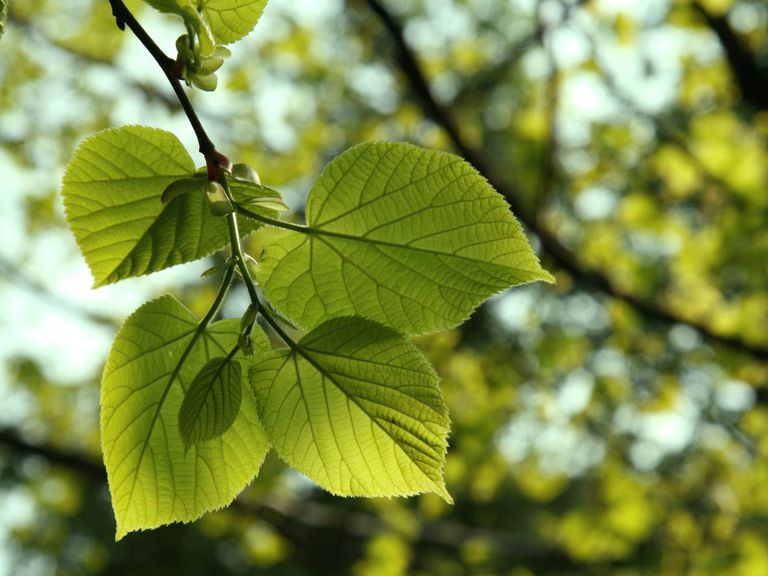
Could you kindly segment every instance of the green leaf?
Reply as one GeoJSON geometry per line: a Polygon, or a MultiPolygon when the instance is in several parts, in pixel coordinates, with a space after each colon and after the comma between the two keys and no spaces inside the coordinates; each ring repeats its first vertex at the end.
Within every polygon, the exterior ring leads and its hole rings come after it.
{"type": "Polygon", "coordinates": [[[227,44],[234,42],[246,36],[255,27],[267,4],[267,0],[202,0],[203,15],[210,27],[217,42],[227,44]]]}
{"type": "Polygon", "coordinates": [[[228,184],[231,192],[235,198],[237,200],[251,211],[269,218],[277,218],[280,212],[286,211],[290,208],[284,202],[280,193],[259,183],[234,177],[228,179],[228,184]]]}
{"type": "Polygon", "coordinates": [[[152,6],[159,11],[165,13],[172,13],[182,15],[189,14],[197,12],[195,0],[143,0],[148,4],[152,6]]]}
{"type": "MultiPolygon", "coordinates": [[[[184,194],[165,205],[161,200],[163,193],[174,181],[190,177],[196,172],[192,160],[178,139],[169,132],[141,126],[127,126],[103,131],[84,141],[75,152],[64,177],[62,193],[68,222],[94,277],[96,287],[161,270],[168,267],[202,258],[226,245],[229,239],[226,221],[210,214],[202,194],[184,194]]],[[[259,226],[246,219],[241,219],[241,231],[245,235],[259,226]]]]}
{"type": "Polygon", "coordinates": [[[218,182],[206,181],[204,189],[205,196],[210,212],[215,216],[224,216],[230,214],[234,211],[234,207],[229,197],[226,193],[224,187],[218,182]]]}
{"type": "MultiPolygon", "coordinates": [[[[253,403],[244,402],[230,429],[220,437],[192,447],[186,455],[179,427],[179,414],[186,390],[211,356],[227,355],[237,345],[238,321],[230,320],[215,323],[196,341],[176,378],[172,378],[177,363],[196,331],[197,322],[191,313],[172,297],[165,296],[144,305],[125,321],[115,340],[102,377],[101,416],[102,444],[112,500],[117,522],[117,540],[132,531],[152,528],[173,522],[195,520],[207,511],[226,506],[256,475],[268,449],[268,444],[253,403]]],[[[254,346],[264,354],[269,348],[264,334],[254,332],[254,346]]]]}
{"type": "Polygon", "coordinates": [[[202,368],[187,391],[179,413],[179,425],[185,448],[219,437],[227,431],[235,421],[240,409],[242,398],[241,369],[239,363],[228,357],[219,357],[211,360],[202,368]]]}
{"type": "Polygon", "coordinates": [[[391,496],[433,492],[450,501],[442,476],[449,426],[447,411],[433,369],[411,342],[391,329],[361,318],[338,318],[322,324],[289,350],[276,350],[251,367],[250,376],[265,429],[281,458],[329,491],[344,496],[391,496]]]}
{"type": "Polygon", "coordinates": [[[305,327],[312,327],[329,318],[347,315],[365,316],[410,334],[448,329],[461,323],[488,296],[513,285],[539,280],[552,281],[552,277],[544,271],[505,201],[476,170],[457,156],[400,143],[368,143],[350,149],[329,164],[314,185],[307,204],[308,231],[287,233],[267,246],[261,262],[261,283],[269,300],[287,316],[305,327]]]}
{"type": "Polygon", "coordinates": [[[161,202],[168,204],[178,197],[187,194],[197,192],[198,194],[202,192],[206,181],[197,177],[189,177],[176,180],[166,187],[161,196],[161,202]]]}

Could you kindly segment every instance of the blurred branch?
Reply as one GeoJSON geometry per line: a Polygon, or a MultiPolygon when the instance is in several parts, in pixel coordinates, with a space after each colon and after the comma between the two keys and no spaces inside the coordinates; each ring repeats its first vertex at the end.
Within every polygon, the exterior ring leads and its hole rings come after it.
{"type": "Polygon", "coordinates": [[[41,299],[68,313],[85,319],[91,322],[114,330],[119,326],[119,322],[114,318],[89,310],[61,297],[52,291],[44,284],[30,278],[13,263],[0,256],[0,270],[2,279],[24,287],[41,299]]]}
{"type": "MultiPolygon", "coordinates": [[[[639,119],[652,124],[658,143],[666,143],[672,145],[685,154],[695,167],[708,182],[721,188],[732,192],[731,186],[722,179],[714,175],[692,148],[686,140],[685,135],[673,127],[671,122],[665,120],[663,116],[653,114],[642,109],[629,93],[620,86],[606,64],[597,41],[588,30],[579,29],[589,44],[592,56],[596,62],[603,81],[614,99],[624,108],[626,112],[639,119]]],[[[742,202],[738,194],[732,194],[731,199],[735,202],[742,202]]]]}
{"type": "MultiPolygon", "coordinates": [[[[102,58],[89,53],[77,50],[75,46],[52,37],[39,27],[11,10],[8,21],[14,26],[25,31],[40,40],[84,64],[105,66],[115,69],[115,62],[108,58],[102,58]]],[[[135,80],[126,79],[126,75],[120,75],[122,80],[142,94],[148,100],[158,102],[170,111],[177,111],[181,109],[178,102],[153,85],[135,80]]]]}
{"type": "MultiPolygon", "coordinates": [[[[286,537],[295,538],[298,531],[309,532],[311,537],[327,537],[329,531],[339,533],[344,536],[362,539],[393,530],[392,525],[374,514],[356,511],[341,511],[331,506],[316,502],[291,500],[270,496],[271,504],[253,502],[242,498],[234,501],[231,508],[237,513],[267,522],[286,537]]],[[[553,563],[571,568],[577,565],[560,549],[522,535],[487,529],[478,528],[450,521],[423,522],[413,541],[413,546],[427,546],[457,549],[463,547],[469,539],[479,539],[493,546],[497,554],[523,561],[545,560],[549,564],[553,563]]],[[[35,456],[43,458],[52,464],[80,474],[92,484],[106,484],[107,478],[103,465],[84,453],[68,451],[48,445],[30,442],[11,429],[0,429],[0,451],[8,451],[22,456],[35,456]]]]}
{"type": "MultiPolygon", "coordinates": [[[[454,106],[463,102],[474,94],[483,93],[497,85],[501,77],[507,72],[517,66],[520,61],[533,47],[542,42],[549,27],[541,19],[540,11],[537,7],[538,13],[534,30],[520,40],[507,52],[505,57],[469,78],[459,89],[453,100],[454,106]]],[[[557,25],[561,25],[569,20],[577,8],[585,4],[591,0],[578,0],[569,4],[563,3],[563,13],[557,25]]],[[[538,1],[539,8],[542,2],[538,1]]]]}
{"type": "MultiPolygon", "coordinates": [[[[537,202],[541,205],[546,204],[549,198],[553,193],[558,179],[558,167],[557,160],[559,149],[559,141],[557,131],[557,123],[560,104],[561,74],[552,48],[542,35],[542,41],[549,68],[545,90],[545,98],[547,132],[540,179],[539,192],[537,196],[537,202]]],[[[544,26],[541,20],[540,10],[541,0],[539,3],[538,28],[544,30],[544,26]]]]}
{"type": "Polygon", "coordinates": [[[47,460],[52,464],[58,465],[83,475],[91,481],[100,483],[106,481],[106,475],[102,465],[93,461],[84,454],[80,453],[63,451],[55,447],[30,442],[24,439],[14,431],[10,429],[0,429],[0,450],[3,446],[7,450],[21,454],[41,457],[47,460]]]}
{"type": "Polygon", "coordinates": [[[695,11],[701,15],[709,28],[717,37],[722,47],[734,78],[740,90],[742,99],[753,107],[759,110],[768,110],[768,72],[759,66],[754,55],[739,37],[729,24],[726,16],[717,16],[708,11],[704,5],[698,0],[693,0],[692,5],[695,11]]]}
{"type": "Polygon", "coordinates": [[[452,111],[436,99],[417,57],[406,41],[402,26],[388,9],[378,0],[366,0],[371,11],[377,16],[388,33],[398,52],[398,64],[402,73],[406,77],[424,112],[446,131],[456,151],[472,164],[482,173],[496,190],[504,196],[515,214],[539,239],[544,250],[556,265],[573,276],[584,287],[600,291],[629,304],[647,319],[667,324],[686,324],[697,330],[711,342],[723,345],[763,361],[768,360],[768,347],[747,342],[737,336],[721,334],[707,325],[682,316],[663,305],[623,289],[602,271],[587,266],[548,228],[539,215],[532,211],[527,210],[522,200],[524,196],[518,188],[498,172],[481,149],[477,148],[464,138],[452,111]]]}

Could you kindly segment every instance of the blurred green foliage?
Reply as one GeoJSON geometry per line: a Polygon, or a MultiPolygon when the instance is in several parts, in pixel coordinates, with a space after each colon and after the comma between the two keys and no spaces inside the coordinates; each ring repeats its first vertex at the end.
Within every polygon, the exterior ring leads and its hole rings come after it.
{"type": "MultiPolygon", "coordinates": [[[[0,293],[3,297],[0,448],[0,574],[293,574],[416,575],[645,574],[754,575],[768,573],[768,397],[764,387],[768,380],[768,213],[768,108],[755,87],[768,82],[768,7],[756,0],[592,2],[456,0],[449,2],[390,0],[386,4],[430,80],[433,93],[457,120],[462,135],[517,192],[529,218],[554,235],[578,266],[564,266],[558,255],[542,251],[543,264],[558,277],[557,287],[530,286],[496,297],[459,330],[417,339],[439,373],[453,420],[446,476],[454,507],[431,495],[405,500],[338,499],[319,491],[270,455],[258,480],[230,510],[113,543],[114,521],[100,463],[97,368],[58,370],[57,331],[45,332],[41,321],[58,314],[95,327],[94,341],[110,341],[122,318],[115,308],[123,292],[78,296],[56,280],[74,267],[84,269],[61,218],[58,185],[62,169],[80,139],[102,128],[136,121],[183,133],[183,119],[158,73],[130,36],[116,30],[105,1],[14,0],[0,48],[0,161],[3,174],[0,293]],[[12,315],[22,296],[40,304],[41,318],[27,321],[39,344],[16,348],[22,323],[12,315]]],[[[452,149],[451,138],[403,70],[400,52],[370,2],[271,2],[253,36],[236,44],[216,95],[194,94],[219,149],[256,167],[265,185],[284,190],[291,206],[298,207],[322,165],[345,148],[368,139],[405,140],[433,148],[452,149]]],[[[187,275],[188,284],[135,281],[130,290],[152,293],[170,283],[198,313],[205,310],[216,288],[187,275]]],[[[139,15],[170,51],[178,29],[144,9],[139,15]]],[[[80,354],[97,366],[104,350],[83,344],[80,354]]],[[[258,254],[268,230],[251,236],[249,250],[258,254]]]]}

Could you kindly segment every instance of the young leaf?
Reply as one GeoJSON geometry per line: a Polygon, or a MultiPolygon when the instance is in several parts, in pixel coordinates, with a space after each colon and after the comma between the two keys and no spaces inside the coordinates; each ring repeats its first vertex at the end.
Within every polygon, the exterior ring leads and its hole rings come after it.
{"type": "Polygon", "coordinates": [[[390,329],[365,319],[348,317],[331,320],[312,331],[290,350],[276,350],[251,367],[250,376],[265,429],[281,458],[331,492],[347,496],[391,496],[433,492],[450,501],[442,476],[449,426],[447,409],[438,386],[438,378],[424,357],[407,339],[390,329]]]}
{"type": "Polygon", "coordinates": [[[200,178],[194,177],[190,178],[184,178],[176,180],[166,187],[161,196],[161,202],[164,204],[168,204],[178,197],[188,194],[197,192],[199,195],[202,191],[206,181],[200,178]]]}
{"type": "Polygon", "coordinates": [[[190,14],[197,11],[195,0],[145,0],[145,2],[161,12],[168,13],[173,13],[181,15],[190,14]]]}
{"type": "Polygon", "coordinates": [[[267,0],[202,0],[203,15],[210,27],[217,42],[227,44],[234,42],[244,37],[255,27],[267,4],[267,0]]]}
{"type": "Polygon", "coordinates": [[[204,58],[212,55],[216,47],[216,40],[208,24],[200,13],[198,9],[196,0],[144,0],[160,12],[176,14],[183,18],[188,29],[194,30],[197,40],[196,49],[197,55],[204,58]]]}
{"type": "Polygon", "coordinates": [[[241,371],[240,364],[228,357],[218,357],[209,361],[199,372],[187,391],[179,413],[179,425],[185,448],[219,437],[227,431],[235,421],[241,406],[242,394],[241,371]]]}
{"type": "MultiPolygon", "coordinates": [[[[125,278],[155,272],[174,265],[202,258],[226,245],[229,239],[226,221],[211,215],[201,194],[183,194],[167,204],[161,201],[162,194],[175,181],[191,177],[196,172],[192,160],[176,136],[166,131],[140,126],[127,126],[103,131],[84,141],[76,151],[64,177],[62,191],[68,222],[94,277],[94,287],[116,282],[125,278]]],[[[240,232],[247,233],[259,227],[242,218],[240,232]]]]}
{"type": "Polygon", "coordinates": [[[212,215],[217,216],[223,216],[230,214],[234,211],[234,207],[229,197],[226,193],[224,188],[219,182],[205,181],[204,193],[208,207],[212,215]]]}
{"type": "Polygon", "coordinates": [[[505,201],[476,170],[457,156],[400,143],[368,143],[348,150],[329,164],[314,185],[307,204],[308,231],[287,233],[267,246],[261,262],[261,281],[268,299],[287,316],[305,327],[312,327],[331,317],[358,315],[374,319],[411,335],[450,328],[461,323],[488,296],[513,285],[539,280],[553,280],[542,267],[505,201]]]}
{"type": "Polygon", "coordinates": [[[280,212],[288,209],[279,192],[255,182],[237,178],[232,178],[227,180],[231,191],[236,200],[243,204],[248,206],[249,209],[267,217],[276,218],[280,212]],[[261,208],[267,207],[266,212],[261,208]]]}
{"type": "MultiPolygon", "coordinates": [[[[176,375],[177,363],[196,332],[197,322],[191,313],[172,297],[164,296],[141,307],[126,321],[115,339],[102,377],[101,417],[102,445],[116,519],[118,540],[131,531],[151,528],[177,521],[192,521],[207,511],[228,505],[257,473],[269,447],[253,403],[244,402],[231,427],[221,437],[193,446],[186,454],[179,426],[179,414],[186,390],[211,356],[227,355],[237,345],[238,323],[234,320],[218,322],[201,335],[176,375]]],[[[263,354],[270,348],[264,333],[254,330],[254,346],[263,354]]]]}

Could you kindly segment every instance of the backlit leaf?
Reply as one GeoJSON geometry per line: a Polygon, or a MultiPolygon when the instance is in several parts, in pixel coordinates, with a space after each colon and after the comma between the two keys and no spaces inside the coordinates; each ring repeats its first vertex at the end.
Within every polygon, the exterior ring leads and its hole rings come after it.
{"type": "MultiPolygon", "coordinates": [[[[128,318],[116,337],[103,374],[101,408],[102,445],[116,519],[118,540],[131,531],[152,528],[173,522],[194,520],[207,511],[228,505],[257,473],[266,453],[268,444],[252,401],[243,403],[233,424],[223,435],[202,444],[193,445],[186,453],[179,426],[179,414],[185,395],[195,377],[213,356],[226,356],[237,343],[238,323],[235,319],[215,323],[197,340],[176,377],[172,378],[176,366],[197,328],[197,319],[173,297],[165,296],[144,305],[128,318]]],[[[263,332],[255,330],[253,334],[254,346],[263,353],[269,348],[263,332]]]]}
{"type": "MultiPolygon", "coordinates": [[[[166,131],[140,126],[127,126],[103,131],[84,141],[76,151],[64,177],[62,193],[68,222],[93,275],[96,287],[153,272],[178,264],[199,259],[225,246],[229,239],[225,220],[211,215],[202,194],[183,194],[167,204],[161,201],[162,194],[171,183],[194,175],[195,167],[184,147],[174,135],[166,131]]],[[[249,221],[241,220],[241,233],[247,233],[258,227],[249,221]]]]}
{"type": "Polygon", "coordinates": [[[450,501],[442,476],[449,425],[447,409],[438,386],[438,378],[421,353],[404,337],[388,328],[362,318],[340,318],[326,322],[308,334],[292,349],[274,351],[251,368],[251,379],[265,430],[281,458],[331,492],[348,496],[391,496],[433,492],[450,501]]]}
{"type": "Polygon", "coordinates": [[[179,427],[186,447],[219,437],[232,426],[240,410],[242,398],[241,368],[239,363],[229,358],[219,357],[211,360],[200,370],[186,394],[179,413],[179,427]]]}
{"type": "Polygon", "coordinates": [[[508,287],[537,280],[553,280],[542,267],[505,201],[478,172],[459,157],[402,143],[368,143],[348,150],[329,164],[314,185],[307,204],[308,233],[290,232],[267,246],[261,264],[261,281],[269,300],[287,316],[308,329],[329,318],[347,315],[365,316],[411,334],[450,328],[460,324],[485,298],[508,287]]]}

